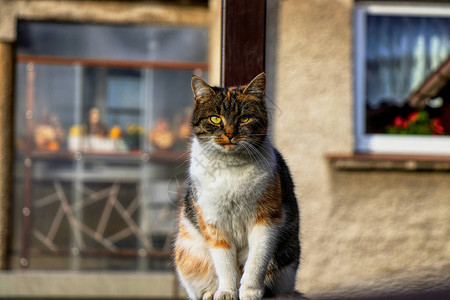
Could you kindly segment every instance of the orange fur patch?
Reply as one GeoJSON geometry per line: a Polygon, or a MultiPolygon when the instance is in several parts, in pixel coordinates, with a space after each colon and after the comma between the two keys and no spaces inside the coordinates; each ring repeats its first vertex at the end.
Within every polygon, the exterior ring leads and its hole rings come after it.
{"type": "Polygon", "coordinates": [[[256,217],[256,224],[268,225],[272,225],[277,223],[281,220],[282,216],[282,196],[280,176],[276,172],[272,181],[269,185],[265,192],[258,201],[258,205],[256,217]]]}
{"type": "Polygon", "coordinates": [[[224,135],[223,134],[219,140],[219,138],[215,140],[218,145],[220,145],[229,144],[230,142],[228,138],[224,135]]]}
{"type": "Polygon", "coordinates": [[[185,225],[180,223],[178,227],[178,229],[177,238],[183,240],[194,240],[194,239],[190,234],[187,229],[185,225]]]}
{"type": "Polygon", "coordinates": [[[227,241],[225,236],[215,225],[209,224],[205,222],[201,211],[197,204],[194,204],[197,214],[198,218],[198,222],[202,233],[208,246],[212,248],[218,248],[231,249],[231,244],[227,241]]]}
{"type": "Polygon", "coordinates": [[[213,267],[209,259],[205,257],[199,257],[194,254],[178,244],[174,248],[175,260],[176,264],[180,273],[184,276],[199,276],[204,278],[210,275],[213,270],[213,267]]]}
{"type": "Polygon", "coordinates": [[[234,129],[235,130],[233,125],[231,124],[229,125],[225,125],[224,127],[224,131],[228,133],[234,133],[234,129]]]}
{"type": "Polygon", "coordinates": [[[278,272],[277,268],[273,265],[269,265],[267,270],[266,273],[266,280],[272,278],[275,274],[279,273],[278,272]]]}

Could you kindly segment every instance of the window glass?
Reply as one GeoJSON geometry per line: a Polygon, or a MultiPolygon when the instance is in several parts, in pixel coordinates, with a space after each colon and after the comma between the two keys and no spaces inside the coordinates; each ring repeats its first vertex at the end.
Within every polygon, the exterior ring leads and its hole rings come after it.
{"type": "Polygon", "coordinates": [[[187,62],[204,62],[207,55],[207,30],[200,28],[148,26],[105,25],[95,24],[59,23],[23,21],[18,23],[18,35],[17,46],[19,54],[46,55],[70,57],[136,60],[180,61],[187,62]]]}
{"type": "MultiPolygon", "coordinates": [[[[450,18],[413,17],[391,16],[367,16],[367,40],[366,65],[367,75],[366,79],[367,123],[367,133],[388,133],[398,125],[400,134],[402,128],[406,134],[419,134],[422,128],[424,133],[435,133],[432,128],[427,132],[426,114],[432,126],[433,119],[447,122],[450,116],[442,115],[441,105],[429,105],[422,109],[411,107],[409,99],[413,92],[422,86],[424,81],[446,61],[450,54],[450,18]],[[418,117],[423,118],[423,124],[406,124],[418,117]],[[415,126],[419,128],[411,128],[415,126]]],[[[441,133],[450,134],[450,127],[441,133]]],[[[445,104],[450,103],[450,99],[445,99],[445,104]]]]}
{"type": "Polygon", "coordinates": [[[442,149],[448,142],[444,140],[450,133],[450,80],[450,40],[450,15],[448,7],[437,7],[429,5],[408,6],[406,10],[403,6],[369,4],[356,6],[355,15],[355,51],[356,149],[363,152],[412,153],[421,153],[425,154],[444,153],[442,149]]]}
{"type": "Polygon", "coordinates": [[[170,249],[175,228],[176,206],[182,195],[185,176],[187,142],[190,136],[190,116],[193,100],[189,81],[194,73],[206,79],[207,30],[203,28],[118,26],[33,22],[19,22],[16,72],[15,131],[15,189],[13,239],[11,247],[11,267],[47,270],[139,270],[162,271],[171,270],[170,249]]]}

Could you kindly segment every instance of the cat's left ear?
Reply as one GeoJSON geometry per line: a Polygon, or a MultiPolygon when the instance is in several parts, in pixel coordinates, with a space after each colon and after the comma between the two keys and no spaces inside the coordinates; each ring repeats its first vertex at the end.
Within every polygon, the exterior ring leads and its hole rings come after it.
{"type": "Polygon", "coordinates": [[[265,95],[266,81],[266,76],[264,72],[262,72],[253,79],[246,87],[243,92],[245,94],[251,95],[258,98],[259,99],[263,100],[265,95]]]}
{"type": "Polygon", "coordinates": [[[215,95],[215,93],[213,89],[205,82],[200,78],[194,75],[191,80],[191,85],[195,100],[201,103],[208,100],[215,95]]]}

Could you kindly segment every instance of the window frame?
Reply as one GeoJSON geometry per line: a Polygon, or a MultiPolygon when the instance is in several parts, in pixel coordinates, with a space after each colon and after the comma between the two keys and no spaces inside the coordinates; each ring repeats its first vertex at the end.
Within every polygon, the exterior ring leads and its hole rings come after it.
{"type": "Polygon", "coordinates": [[[450,155],[450,136],[420,136],[388,134],[376,134],[366,133],[366,104],[365,100],[366,90],[366,21],[368,15],[398,16],[444,17],[450,18],[450,4],[446,3],[432,4],[407,3],[399,4],[373,3],[361,4],[357,3],[354,7],[353,18],[353,28],[354,38],[353,42],[354,68],[353,72],[354,80],[354,122],[355,152],[360,153],[389,154],[395,154],[402,155],[406,154],[423,155],[450,155]]]}
{"type": "MultiPolygon", "coordinates": [[[[88,163],[121,162],[127,162],[132,164],[140,175],[130,181],[136,184],[142,195],[149,184],[157,182],[157,179],[149,182],[143,172],[150,165],[159,165],[163,163],[172,168],[175,161],[186,156],[179,149],[161,150],[152,148],[145,137],[138,149],[130,149],[125,151],[90,149],[69,149],[60,149],[56,151],[49,151],[35,148],[32,141],[33,130],[36,124],[33,118],[26,118],[26,135],[27,139],[24,151],[18,156],[19,151],[14,147],[15,155],[30,162],[29,166],[26,166],[23,177],[25,188],[24,197],[12,197],[12,205],[26,209],[31,213],[14,215],[22,225],[22,229],[17,231],[20,242],[17,247],[18,257],[17,263],[10,263],[10,269],[30,269],[30,263],[33,259],[30,253],[33,238],[36,238],[35,224],[31,221],[34,215],[33,203],[36,199],[32,191],[36,183],[31,166],[38,162],[46,164],[55,159],[72,162],[72,167],[67,168],[73,172],[71,181],[76,185],[92,183],[92,178],[87,178],[84,170],[88,163]]],[[[21,54],[16,45],[15,64],[16,69],[22,63],[25,67],[25,86],[26,95],[21,100],[26,103],[23,111],[15,107],[16,113],[29,112],[36,116],[35,93],[37,89],[35,78],[38,78],[36,66],[52,66],[66,67],[73,70],[74,80],[74,99],[66,102],[73,103],[75,108],[73,125],[86,123],[81,117],[85,99],[83,83],[85,79],[83,72],[86,68],[103,68],[107,70],[133,70],[139,72],[139,104],[135,108],[138,112],[139,125],[147,129],[145,136],[150,132],[151,109],[157,100],[151,95],[145,95],[149,90],[154,78],[149,74],[161,70],[181,71],[200,75],[204,71],[208,71],[209,64],[206,57],[203,61],[183,61],[155,59],[140,60],[131,58],[127,59],[120,58],[69,56],[60,53],[55,55],[49,54],[21,54]],[[142,101],[143,97],[149,103],[145,105],[142,101]]],[[[118,250],[114,251],[107,247],[89,247],[79,248],[68,243],[66,247],[55,247],[50,250],[51,255],[67,255],[69,262],[65,268],[40,268],[48,272],[59,271],[87,271],[80,268],[79,253],[89,256],[110,257],[114,255],[123,258],[134,256],[137,260],[144,262],[128,272],[139,272],[143,268],[151,273],[162,271],[152,269],[145,263],[145,257],[154,257],[165,258],[170,261],[171,254],[169,250],[155,252],[150,248],[138,247],[122,249],[112,242],[118,250]],[[139,253],[141,249],[148,251],[145,255],[139,253]]],[[[175,30],[194,28],[209,31],[208,26],[196,27],[183,25],[177,26],[172,25],[170,29],[175,30]]],[[[75,199],[81,199],[83,193],[71,186],[75,199]]],[[[137,210],[146,211],[144,200],[140,198],[137,210]]],[[[75,215],[76,222],[85,225],[83,218],[78,218],[75,212],[69,212],[75,215]]],[[[38,238],[40,245],[48,236],[40,231],[38,237],[42,235],[42,239],[38,238]]],[[[53,26],[65,25],[70,22],[61,21],[57,23],[51,22],[53,26]]],[[[94,270],[100,272],[115,272],[112,268],[94,270]]],[[[144,232],[142,224],[138,223],[136,227],[146,235],[151,233],[144,232]]],[[[109,183],[123,182],[108,178],[103,181],[109,183]]],[[[143,28],[160,27],[152,24],[145,24],[143,28]]],[[[101,26],[117,26],[111,23],[101,23],[101,26]]],[[[70,225],[69,234],[73,235],[74,226],[70,225]]],[[[76,227],[79,232],[86,236],[86,231],[76,227]]],[[[19,99],[16,94],[14,101],[19,104],[19,99]]],[[[11,236],[18,229],[11,228],[11,236]]],[[[132,25],[123,24],[124,27],[134,28],[132,25]]],[[[172,175],[165,178],[168,183],[171,179],[172,175]]],[[[87,237],[93,238],[92,234],[87,233],[87,237]]],[[[19,79],[19,71],[14,76],[19,79]]],[[[165,270],[161,272],[171,272],[174,270],[165,270]]],[[[147,236],[144,240],[151,243],[147,236]]],[[[103,102],[107,107],[107,98],[103,102]]],[[[95,22],[87,24],[96,26],[95,22]]],[[[47,239],[50,245],[54,242],[47,239]]],[[[45,20],[41,23],[51,23],[45,20]]],[[[78,22],[75,26],[84,24],[78,22]]],[[[12,253],[7,259],[12,259],[12,253]]],[[[81,25],[79,31],[83,32],[81,25]]],[[[63,128],[68,132],[69,128],[63,128]]],[[[107,81],[105,76],[105,87],[107,81]]]]}

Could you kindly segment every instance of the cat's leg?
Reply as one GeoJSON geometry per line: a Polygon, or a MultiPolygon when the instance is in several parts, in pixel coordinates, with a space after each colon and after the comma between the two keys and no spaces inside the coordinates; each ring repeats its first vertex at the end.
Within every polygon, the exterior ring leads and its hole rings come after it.
{"type": "Polygon", "coordinates": [[[274,225],[266,225],[260,224],[253,227],[249,235],[249,251],[247,260],[244,267],[244,272],[240,282],[241,286],[239,290],[239,298],[242,300],[257,300],[261,299],[264,293],[264,281],[266,274],[268,265],[273,253],[278,226],[274,225]]]}
{"type": "Polygon", "coordinates": [[[277,245],[267,271],[265,282],[266,292],[275,296],[284,295],[294,292],[295,289],[296,275],[300,262],[300,245],[298,235],[298,228],[295,220],[291,222],[287,220],[283,225],[283,229],[278,236],[277,245]]]}
{"type": "Polygon", "coordinates": [[[287,265],[283,267],[279,268],[276,263],[272,261],[268,268],[265,281],[264,281],[266,289],[265,295],[269,295],[272,297],[277,296],[281,296],[289,294],[295,291],[296,274],[298,267],[298,260],[294,259],[294,261],[287,265]]]}
{"type": "Polygon", "coordinates": [[[217,276],[218,280],[218,288],[214,296],[214,300],[238,300],[238,293],[239,275],[237,261],[237,252],[235,246],[230,241],[222,229],[204,218],[202,211],[198,205],[196,205],[197,217],[199,225],[205,241],[208,247],[217,276]]]}
{"type": "Polygon", "coordinates": [[[198,245],[183,242],[177,244],[175,247],[175,258],[177,270],[181,283],[188,293],[190,299],[196,299],[211,300],[218,287],[218,282],[217,278],[209,251],[208,247],[202,247],[198,245]]]}
{"type": "Polygon", "coordinates": [[[186,281],[185,279],[181,273],[177,270],[178,277],[181,284],[184,288],[188,295],[189,299],[194,300],[200,300],[201,298],[201,293],[196,289],[194,287],[188,279],[186,277],[186,281]]]}
{"type": "Polygon", "coordinates": [[[258,201],[255,222],[249,233],[248,240],[249,250],[247,260],[244,267],[244,272],[240,284],[239,295],[241,300],[257,300],[261,299],[264,293],[264,281],[269,263],[273,255],[277,242],[279,231],[285,219],[282,210],[282,201],[281,184],[279,174],[276,173],[274,177],[268,186],[265,192],[258,201]]]}
{"type": "Polygon", "coordinates": [[[236,250],[233,244],[229,242],[221,230],[217,227],[202,220],[201,223],[202,230],[206,240],[218,280],[218,288],[214,296],[214,300],[238,300],[238,285],[239,281],[238,277],[237,254],[236,250]]]}
{"type": "Polygon", "coordinates": [[[214,296],[214,300],[238,300],[238,285],[239,279],[237,263],[236,250],[231,246],[229,247],[214,247],[210,248],[210,251],[217,275],[218,276],[219,286],[217,291],[214,296]]]}
{"type": "Polygon", "coordinates": [[[181,283],[186,290],[190,299],[212,300],[215,293],[218,287],[218,282],[211,256],[207,245],[203,239],[203,237],[193,226],[189,221],[183,220],[179,226],[179,230],[175,244],[174,252],[176,269],[181,283]]]}

